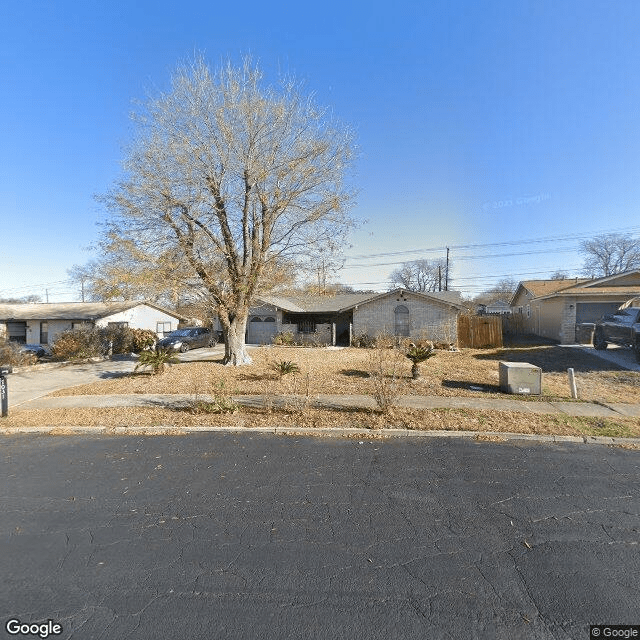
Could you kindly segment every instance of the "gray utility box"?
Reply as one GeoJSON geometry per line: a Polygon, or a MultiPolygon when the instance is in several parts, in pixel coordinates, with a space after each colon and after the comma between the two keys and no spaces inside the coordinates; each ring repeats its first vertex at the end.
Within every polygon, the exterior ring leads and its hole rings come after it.
{"type": "Polygon", "coordinates": [[[499,382],[501,391],[507,393],[514,394],[537,395],[541,395],[541,369],[533,365],[526,363],[501,361],[499,364],[499,382]]]}

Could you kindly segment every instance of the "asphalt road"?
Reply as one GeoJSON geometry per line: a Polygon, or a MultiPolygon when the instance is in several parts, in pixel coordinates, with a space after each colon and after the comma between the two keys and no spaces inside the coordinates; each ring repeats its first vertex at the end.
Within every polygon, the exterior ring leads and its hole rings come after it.
{"type": "Polygon", "coordinates": [[[88,437],[10,436],[2,437],[0,499],[0,635],[8,622],[60,624],[63,632],[54,638],[94,639],[367,639],[587,639],[589,624],[640,624],[640,459],[639,452],[598,446],[501,444],[457,440],[401,441],[330,440],[206,433],[180,437],[88,437]]]}

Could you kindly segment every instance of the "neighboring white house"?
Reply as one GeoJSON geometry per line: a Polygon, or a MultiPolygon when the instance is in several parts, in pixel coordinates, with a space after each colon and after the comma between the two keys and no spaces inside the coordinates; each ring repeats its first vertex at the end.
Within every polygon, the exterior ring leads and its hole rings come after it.
{"type": "Polygon", "coordinates": [[[506,315],[511,314],[511,307],[509,303],[503,300],[497,300],[487,304],[479,304],[477,311],[478,315],[506,315]]]}
{"type": "Polygon", "coordinates": [[[525,332],[557,340],[564,344],[571,344],[577,342],[577,333],[581,326],[593,323],[605,314],[612,313],[628,300],[640,295],[640,270],[633,270],[611,276],[592,279],[536,280],[520,282],[511,302],[512,313],[519,318],[525,332]]]}
{"type": "Polygon", "coordinates": [[[250,344],[268,344],[278,332],[292,332],[297,341],[309,341],[333,345],[349,345],[352,337],[366,334],[373,337],[382,333],[399,336],[430,339],[438,342],[455,343],[457,339],[457,317],[464,309],[459,292],[452,291],[428,293],[411,292],[404,289],[397,289],[386,293],[348,294],[338,294],[334,296],[261,296],[251,309],[247,325],[246,341],[250,344]]]}
{"type": "Polygon", "coordinates": [[[177,328],[180,321],[185,320],[181,315],[147,302],[130,301],[128,302],[102,303],[44,303],[0,304],[0,336],[21,343],[52,344],[61,332],[85,326],[105,327],[111,325],[117,325],[154,331],[160,337],[177,328]]]}

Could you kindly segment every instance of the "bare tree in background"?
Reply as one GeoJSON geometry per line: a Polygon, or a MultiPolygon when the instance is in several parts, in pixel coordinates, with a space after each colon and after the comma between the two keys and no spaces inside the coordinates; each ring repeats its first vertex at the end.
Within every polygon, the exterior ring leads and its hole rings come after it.
{"type": "Polygon", "coordinates": [[[640,239],[621,234],[607,234],[594,237],[592,240],[583,241],[579,247],[585,258],[583,272],[590,277],[604,277],[634,269],[640,268],[640,239]]]}
{"type": "Polygon", "coordinates": [[[264,86],[261,70],[246,59],[240,68],[228,64],[213,73],[202,59],[176,70],[170,91],[149,100],[144,111],[135,117],[138,135],[124,158],[126,176],[102,199],[113,213],[109,233],[130,242],[145,256],[177,255],[208,295],[221,322],[225,337],[225,363],[238,365],[250,362],[245,347],[245,332],[249,309],[256,294],[268,287],[270,276],[278,273],[282,265],[298,265],[322,254],[324,247],[342,244],[352,223],[345,211],[352,195],[342,181],[352,162],[353,146],[351,132],[336,123],[310,99],[302,96],[298,84],[286,79],[274,87],[264,86]]]}
{"type": "Polygon", "coordinates": [[[423,292],[433,292],[443,290],[451,286],[451,273],[452,265],[450,262],[448,268],[449,273],[447,282],[447,264],[445,259],[430,260],[424,259],[417,260],[403,263],[401,267],[393,271],[389,277],[392,287],[399,286],[412,291],[423,292]]]}

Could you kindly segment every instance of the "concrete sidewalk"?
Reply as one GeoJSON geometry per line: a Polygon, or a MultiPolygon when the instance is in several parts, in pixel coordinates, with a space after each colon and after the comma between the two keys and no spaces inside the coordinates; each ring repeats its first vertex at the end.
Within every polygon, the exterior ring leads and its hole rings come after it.
{"type": "MultiPolygon", "coordinates": [[[[555,414],[585,417],[613,418],[618,417],[640,417],[640,404],[616,403],[595,403],[575,401],[563,401],[523,400],[512,398],[491,398],[424,396],[400,396],[398,400],[398,406],[417,409],[440,409],[497,410],[519,412],[526,414],[555,414]]],[[[212,401],[213,397],[207,395],[181,394],[170,395],[152,394],[137,394],[133,395],[104,395],[49,397],[40,397],[12,407],[12,413],[30,409],[81,408],[181,406],[191,403],[196,399],[203,402],[212,401]]],[[[311,398],[311,405],[320,408],[351,408],[376,409],[376,403],[372,397],[364,395],[316,395],[311,398]]],[[[288,404],[299,404],[304,401],[304,396],[234,396],[234,401],[241,405],[258,407],[267,405],[284,406],[288,404]]]]}

